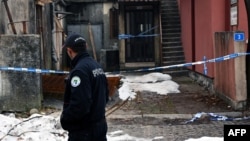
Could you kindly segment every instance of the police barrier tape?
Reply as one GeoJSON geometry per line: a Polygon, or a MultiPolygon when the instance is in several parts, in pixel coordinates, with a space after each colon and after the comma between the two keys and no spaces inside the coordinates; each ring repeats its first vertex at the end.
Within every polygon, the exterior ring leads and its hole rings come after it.
{"type": "MultiPolygon", "coordinates": [[[[181,67],[187,67],[195,65],[200,65],[206,63],[212,63],[219,62],[231,59],[242,56],[249,55],[250,55],[250,53],[234,53],[232,54],[231,54],[216,58],[207,60],[199,61],[190,63],[186,63],[174,65],[164,66],[160,67],[148,68],[143,69],[131,70],[122,71],[106,72],[109,74],[125,72],[141,72],[154,71],[158,71],[166,69],[181,67]]],[[[24,72],[41,73],[45,73],[62,74],[66,74],[70,73],[68,71],[54,70],[42,69],[30,68],[12,67],[0,67],[0,71],[13,71],[24,72]]]]}
{"type": "Polygon", "coordinates": [[[200,61],[189,63],[185,63],[181,64],[173,65],[158,67],[151,68],[141,69],[134,70],[128,71],[119,71],[122,72],[136,72],[151,71],[158,71],[166,69],[181,67],[187,67],[195,65],[200,65],[206,63],[212,63],[219,62],[231,59],[242,56],[249,55],[250,55],[250,53],[235,53],[231,54],[220,57],[212,59],[200,61]]]}
{"type": "Polygon", "coordinates": [[[248,116],[244,117],[229,117],[213,113],[209,113],[202,112],[195,114],[193,118],[190,120],[185,122],[186,124],[191,123],[203,118],[204,120],[204,117],[210,117],[208,118],[212,121],[232,121],[245,120],[249,120],[250,118],[250,116],[246,117],[248,116]]]}
{"type": "Polygon", "coordinates": [[[68,71],[52,70],[43,69],[29,68],[12,67],[0,67],[0,71],[12,71],[25,72],[40,73],[47,73],[62,74],[66,74],[70,73],[68,71]]]}
{"type": "Polygon", "coordinates": [[[149,29],[144,32],[141,33],[137,35],[125,34],[121,34],[117,37],[121,40],[122,39],[136,38],[139,37],[141,38],[146,37],[153,37],[161,35],[159,34],[145,34],[157,28],[159,26],[154,26],[156,27],[153,27],[149,29]]]}

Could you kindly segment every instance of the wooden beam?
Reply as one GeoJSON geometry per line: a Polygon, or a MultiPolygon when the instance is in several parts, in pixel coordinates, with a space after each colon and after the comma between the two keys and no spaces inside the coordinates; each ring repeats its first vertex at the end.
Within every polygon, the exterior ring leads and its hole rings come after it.
{"type": "Polygon", "coordinates": [[[63,33],[63,38],[66,38],[66,35],[62,26],[56,15],[54,15],[54,19],[56,23],[56,25],[59,29],[60,30],[58,31],[63,33]]]}
{"type": "Polygon", "coordinates": [[[95,60],[97,60],[95,46],[94,39],[92,31],[91,25],[89,22],[88,27],[88,29],[91,43],[94,57],[95,60]]]}
{"type": "Polygon", "coordinates": [[[9,0],[3,0],[7,13],[11,26],[12,30],[14,34],[17,34],[14,23],[13,22],[12,15],[11,17],[10,9],[9,9],[7,1],[9,0]]]}

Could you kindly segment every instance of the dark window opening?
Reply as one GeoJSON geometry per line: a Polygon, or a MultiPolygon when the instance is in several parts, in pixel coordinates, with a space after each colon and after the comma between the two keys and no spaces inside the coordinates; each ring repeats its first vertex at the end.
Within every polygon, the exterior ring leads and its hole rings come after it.
{"type": "Polygon", "coordinates": [[[109,12],[110,16],[110,39],[118,39],[118,9],[117,9],[113,7],[114,8],[111,8],[109,12]]]}

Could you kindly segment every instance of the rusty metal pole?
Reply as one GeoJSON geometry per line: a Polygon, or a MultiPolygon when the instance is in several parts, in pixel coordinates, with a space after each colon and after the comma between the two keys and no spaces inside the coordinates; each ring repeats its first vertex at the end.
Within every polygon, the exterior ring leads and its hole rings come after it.
{"type": "Polygon", "coordinates": [[[13,33],[16,34],[17,34],[16,31],[13,21],[11,15],[7,2],[9,0],[3,0],[7,13],[9,19],[12,29],[13,33]]]}
{"type": "Polygon", "coordinates": [[[23,27],[23,34],[27,34],[26,27],[26,21],[22,21],[23,27]]]}

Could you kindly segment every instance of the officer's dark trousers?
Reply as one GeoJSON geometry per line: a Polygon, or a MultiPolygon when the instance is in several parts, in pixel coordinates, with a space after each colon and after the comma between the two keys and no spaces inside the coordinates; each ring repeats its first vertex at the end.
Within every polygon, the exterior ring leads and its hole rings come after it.
{"type": "Polygon", "coordinates": [[[88,129],[80,131],[69,132],[68,136],[68,138],[69,136],[68,141],[107,141],[106,135],[107,133],[107,123],[104,119],[104,121],[97,123],[93,125],[88,129]]]}

